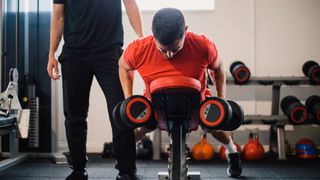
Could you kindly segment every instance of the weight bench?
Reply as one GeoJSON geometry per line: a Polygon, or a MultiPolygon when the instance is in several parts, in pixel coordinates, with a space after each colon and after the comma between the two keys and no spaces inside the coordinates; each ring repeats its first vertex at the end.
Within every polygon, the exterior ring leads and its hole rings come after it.
{"type": "MultiPolygon", "coordinates": [[[[16,117],[10,116],[6,117],[2,116],[0,116],[0,136],[7,135],[8,133],[9,137],[9,156],[8,158],[1,161],[0,162],[0,172],[19,163],[23,161],[27,158],[27,154],[19,154],[19,148],[17,125],[17,121],[16,117]]],[[[3,155],[4,155],[4,153],[0,153],[3,155]]]]}
{"type": "Polygon", "coordinates": [[[113,122],[119,129],[134,129],[140,127],[145,127],[150,130],[154,130],[158,128],[163,131],[168,132],[170,139],[170,154],[168,160],[168,172],[159,172],[158,179],[183,180],[191,179],[195,180],[200,179],[200,172],[188,172],[188,166],[187,162],[188,158],[186,152],[186,134],[197,129],[200,124],[205,131],[218,130],[233,130],[238,128],[241,124],[243,120],[243,110],[239,105],[232,101],[227,101],[217,97],[202,97],[201,83],[197,80],[189,77],[179,76],[170,76],[157,79],[151,82],[148,92],[149,92],[151,97],[146,97],[138,95],[132,96],[117,104],[113,111],[113,122]]]}

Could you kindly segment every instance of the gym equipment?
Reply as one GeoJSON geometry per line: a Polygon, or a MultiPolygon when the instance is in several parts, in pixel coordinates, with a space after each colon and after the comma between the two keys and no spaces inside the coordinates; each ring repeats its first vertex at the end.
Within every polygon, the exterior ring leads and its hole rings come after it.
{"type": "Polygon", "coordinates": [[[211,97],[206,99],[201,103],[200,107],[200,111],[199,116],[200,114],[200,122],[202,126],[203,129],[208,130],[221,129],[231,122],[232,115],[232,111],[231,107],[227,101],[218,97],[211,97]]]}
{"type": "Polygon", "coordinates": [[[319,124],[320,122],[320,96],[316,95],[315,95],[308,97],[305,103],[306,106],[309,112],[313,117],[314,120],[316,124],[319,124]]]}
{"type": "Polygon", "coordinates": [[[250,132],[249,136],[249,140],[247,144],[245,144],[245,145],[242,152],[243,153],[243,157],[244,159],[249,161],[256,160],[262,160],[264,156],[265,151],[263,147],[260,143],[258,134],[254,132],[250,132]]]}
{"type": "Polygon", "coordinates": [[[18,127],[18,136],[22,138],[28,138],[29,134],[30,109],[22,109],[17,93],[18,91],[18,76],[19,78],[18,72],[16,68],[11,68],[9,72],[9,83],[5,91],[1,93],[0,94],[0,117],[9,117],[11,116],[16,118],[16,120],[18,127]]]}
{"type": "Polygon", "coordinates": [[[145,97],[140,95],[134,95],[118,103],[113,110],[112,117],[112,121],[114,125],[120,129],[134,129],[139,127],[146,126],[148,129],[153,130],[157,127],[157,122],[155,119],[153,110],[151,102],[145,97]]]}
{"type": "MultiPolygon", "coordinates": [[[[148,90],[151,97],[151,104],[148,104],[148,99],[140,96],[131,97],[120,103],[114,108],[113,115],[114,123],[121,128],[134,128],[144,126],[148,127],[148,123],[154,119],[159,129],[168,132],[170,139],[170,143],[168,153],[168,172],[158,172],[159,179],[165,178],[171,180],[192,178],[193,179],[200,179],[200,172],[188,172],[188,167],[187,163],[188,157],[188,152],[186,143],[186,134],[198,128],[199,123],[199,116],[203,115],[202,120],[207,121],[210,129],[210,124],[214,124],[214,129],[218,129],[229,128],[233,129],[239,127],[243,119],[243,111],[240,106],[233,102],[231,106],[228,101],[214,97],[202,98],[201,87],[201,83],[197,80],[189,77],[179,76],[172,76],[159,78],[151,82],[148,90]],[[237,125],[231,126],[230,123],[238,122],[237,125]],[[200,108],[201,99],[205,100],[200,108]],[[235,117],[239,119],[234,120],[235,117]],[[123,123],[116,123],[120,121],[123,123]],[[214,114],[213,112],[219,113],[214,114]]],[[[209,91],[206,91],[206,96],[210,96],[209,91]]]]}
{"type": "MultiPolygon", "coordinates": [[[[276,77],[272,77],[266,76],[268,77],[250,77],[250,79],[246,85],[252,85],[263,86],[270,85],[272,89],[271,90],[272,94],[271,99],[271,115],[265,115],[261,116],[257,115],[251,116],[246,116],[244,123],[261,124],[261,121],[273,121],[270,124],[270,145],[269,152],[273,154],[274,153],[278,153],[278,159],[286,159],[285,148],[285,136],[286,132],[285,129],[285,125],[290,120],[284,115],[280,115],[279,110],[281,111],[280,104],[281,100],[280,98],[281,92],[283,85],[296,84],[294,85],[302,86],[307,85],[307,88],[311,84],[308,77],[304,76],[290,76],[286,77],[280,76],[276,77]]],[[[231,77],[227,77],[226,81],[228,86],[235,85],[234,79],[231,77]]]]}
{"type": "Polygon", "coordinates": [[[201,137],[200,142],[195,145],[194,146],[192,149],[192,156],[194,160],[201,161],[207,161],[213,159],[214,155],[214,146],[207,142],[206,132],[201,137]]]}
{"type": "Polygon", "coordinates": [[[107,158],[114,158],[113,143],[111,142],[107,142],[109,143],[104,143],[103,153],[102,151],[101,155],[102,157],[107,158]]]}
{"type": "Polygon", "coordinates": [[[240,127],[240,126],[243,122],[244,118],[244,113],[242,107],[240,106],[235,102],[230,100],[227,101],[222,99],[218,97],[208,97],[201,103],[200,108],[200,115],[199,117],[202,128],[203,129],[207,131],[210,130],[221,129],[227,131],[231,131],[236,129],[240,127]]]}
{"type": "Polygon", "coordinates": [[[218,97],[208,97],[201,103],[200,108],[200,117],[199,115],[200,123],[201,125],[204,130],[208,130],[221,129],[227,131],[231,131],[237,129],[243,123],[244,117],[244,113],[242,107],[233,101],[229,100],[227,101],[222,99],[218,97]]]}
{"type": "Polygon", "coordinates": [[[133,95],[122,102],[120,106],[120,120],[122,120],[127,127],[134,129],[138,127],[140,127],[145,126],[150,119],[153,118],[153,110],[151,102],[145,97],[140,95],[133,95]]]}
{"type": "Polygon", "coordinates": [[[250,77],[251,74],[249,69],[243,62],[239,61],[236,61],[231,64],[230,69],[229,69],[231,74],[234,79],[235,84],[240,84],[238,85],[245,84],[249,81],[250,77]]]}
{"type": "MultiPolygon", "coordinates": [[[[219,155],[220,159],[225,160],[227,160],[226,153],[226,149],[224,145],[222,144],[220,147],[219,151],[219,155]]],[[[239,153],[240,155],[241,153],[241,148],[239,144],[235,143],[234,143],[236,146],[237,150],[239,153]]]]}
{"type": "Polygon", "coordinates": [[[17,111],[22,109],[18,99],[17,98],[17,89],[18,77],[18,73],[17,69],[13,68],[11,68],[9,74],[9,83],[7,88],[4,92],[0,94],[0,116],[4,117],[8,117],[11,114],[16,114],[19,112],[17,111]]]}
{"type": "Polygon", "coordinates": [[[124,123],[121,119],[120,114],[120,107],[123,101],[122,101],[118,103],[113,110],[112,114],[112,118],[111,121],[113,125],[119,129],[124,130],[129,129],[124,123]]]}
{"type": "Polygon", "coordinates": [[[147,160],[151,160],[153,156],[153,144],[149,137],[147,135],[140,140],[136,142],[136,157],[139,159],[147,160]]]}
{"type": "Polygon", "coordinates": [[[19,163],[27,158],[29,154],[19,154],[19,144],[18,139],[19,137],[24,138],[28,138],[29,123],[30,109],[22,109],[19,101],[17,93],[18,89],[18,72],[16,68],[12,68],[9,72],[9,83],[5,91],[0,94],[0,136],[5,135],[9,135],[9,148],[10,154],[9,158],[0,162],[0,171],[1,171],[19,163]]]}
{"type": "Polygon", "coordinates": [[[287,156],[291,156],[295,155],[295,148],[291,145],[287,139],[285,141],[285,152],[287,156]]]}
{"type": "Polygon", "coordinates": [[[314,61],[310,60],[306,62],[303,65],[302,70],[304,74],[308,77],[309,77],[310,82],[313,84],[320,84],[320,67],[318,63],[314,61]]]}
{"type": "Polygon", "coordinates": [[[283,112],[288,118],[291,123],[295,125],[297,125],[305,123],[308,119],[308,112],[305,106],[301,103],[299,99],[298,99],[294,96],[287,96],[281,100],[281,108],[283,112]]]}
{"type": "Polygon", "coordinates": [[[231,100],[227,100],[227,101],[231,107],[232,111],[232,117],[230,121],[223,129],[223,130],[228,131],[232,131],[238,129],[240,127],[244,120],[244,113],[243,109],[240,105],[235,102],[231,100]]]}
{"type": "Polygon", "coordinates": [[[159,172],[158,175],[159,179],[168,179],[172,180],[192,178],[193,179],[200,179],[200,172],[188,172],[186,145],[186,134],[196,129],[198,125],[199,107],[201,100],[201,85],[199,81],[195,79],[181,76],[175,76],[173,77],[165,77],[157,79],[151,82],[149,89],[150,90],[152,103],[160,130],[164,130],[168,132],[170,139],[170,147],[168,161],[168,172],[159,172]]]}
{"type": "Polygon", "coordinates": [[[317,150],[315,144],[311,139],[304,138],[299,140],[298,141],[295,146],[296,157],[298,158],[307,159],[312,159],[317,158],[317,150]]]}

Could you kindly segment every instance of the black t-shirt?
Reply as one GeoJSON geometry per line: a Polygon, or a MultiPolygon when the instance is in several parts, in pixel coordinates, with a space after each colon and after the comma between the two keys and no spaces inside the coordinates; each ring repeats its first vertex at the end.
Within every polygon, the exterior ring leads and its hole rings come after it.
{"type": "Polygon", "coordinates": [[[122,9],[121,11],[121,0],[53,0],[53,3],[64,4],[64,30],[63,35],[65,43],[63,47],[63,54],[67,55],[68,54],[87,53],[103,51],[107,50],[115,45],[123,46],[122,9]]]}

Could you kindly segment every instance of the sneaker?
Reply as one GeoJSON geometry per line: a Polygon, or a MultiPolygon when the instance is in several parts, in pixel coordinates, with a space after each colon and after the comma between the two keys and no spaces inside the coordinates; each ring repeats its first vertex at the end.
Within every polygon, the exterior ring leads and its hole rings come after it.
{"type": "Polygon", "coordinates": [[[72,170],[74,171],[65,179],[68,180],[88,180],[88,174],[87,174],[86,170],[80,171],[76,170],[72,170]]]}
{"type": "Polygon", "coordinates": [[[126,174],[121,176],[119,174],[116,178],[116,180],[141,180],[141,178],[139,178],[136,174],[132,174],[128,175],[130,174],[126,174]]]}
{"type": "Polygon", "coordinates": [[[239,153],[237,152],[238,153],[233,153],[227,154],[227,158],[229,165],[227,171],[228,175],[231,177],[239,177],[241,175],[242,171],[241,163],[239,153]]]}

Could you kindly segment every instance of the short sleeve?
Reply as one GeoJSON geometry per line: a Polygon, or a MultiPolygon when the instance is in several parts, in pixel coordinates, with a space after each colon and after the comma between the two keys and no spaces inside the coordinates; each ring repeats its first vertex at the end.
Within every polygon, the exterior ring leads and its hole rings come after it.
{"type": "Polygon", "coordinates": [[[56,4],[65,4],[65,1],[67,0],[53,0],[53,3],[56,4]]]}
{"type": "Polygon", "coordinates": [[[129,67],[130,69],[134,70],[136,69],[135,64],[135,41],[131,43],[130,43],[126,49],[125,50],[123,56],[125,61],[129,67]]]}
{"type": "Polygon", "coordinates": [[[217,62],[218,62],[217,60],[218,54],[215,44],[210,40],[208,39],[207,47],[208,49],[208,68],[212,70],[214,70],[217,62]]]}

